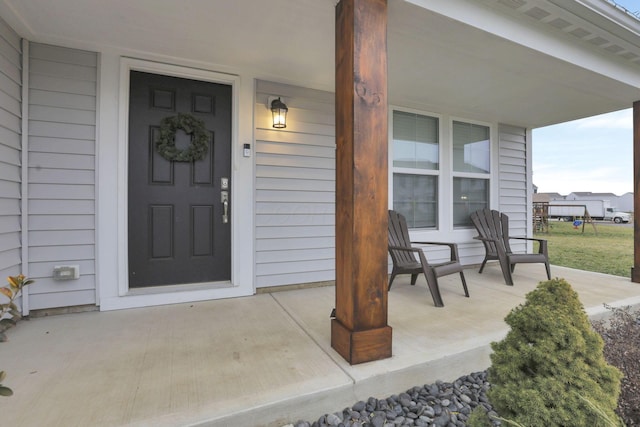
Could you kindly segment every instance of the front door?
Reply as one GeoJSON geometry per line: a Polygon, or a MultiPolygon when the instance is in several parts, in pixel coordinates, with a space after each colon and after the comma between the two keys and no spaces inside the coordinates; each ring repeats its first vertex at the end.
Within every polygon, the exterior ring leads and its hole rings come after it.
{"type": "Polygon", "coordinates": [[[130,82],[128,174],[128,229],[129,287],[138,287],[223,281],[229,281],[231,273],[230,211],[231,189],[230,175],[231,155],[231,86],[135,71],[131,71],[130,82]],[[185,158],[185,154],[208,144],[206,154],[185,158]],[[159,141],[175,143],[173,155],[167,151],[167,144],[158,146],[159,141]],[[200,124],[195,131],[192,126],[195,122],[200,124]]]}

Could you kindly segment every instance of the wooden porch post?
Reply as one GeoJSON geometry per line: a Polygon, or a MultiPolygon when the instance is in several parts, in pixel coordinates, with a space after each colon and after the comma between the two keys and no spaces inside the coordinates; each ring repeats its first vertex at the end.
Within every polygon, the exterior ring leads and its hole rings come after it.
{"type": "Polygon", "coordinates": [[[341,0],[336,7],[336,234],[336,315],[331,324],[331,346],[351,364],[356,364],[391,357],[392,343],[392,330],[387,324],[387,265],[388,153],[387,46],[386,39],[387,17],[387,0],[341,0]]]}
{"type": "Polygon", "coordinates": [[[634,216],[633,220],[634,224],[634,265],[631,271],[631,282],[640,283],[640,100],[633,103],[633,126],[634,168],[634,216]]]}

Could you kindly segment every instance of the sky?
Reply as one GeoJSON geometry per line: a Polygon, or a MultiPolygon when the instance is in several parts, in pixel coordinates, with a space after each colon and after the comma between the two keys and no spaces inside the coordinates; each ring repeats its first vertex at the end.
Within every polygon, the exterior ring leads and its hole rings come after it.
{"type": "Polygon", "coordinates": [[[633,191],[633,130],[632,109],[620,111],[533,130],[532,158],[533,176],[533,184],[538,187],[538,192],[554,192],[566,195],[572,192],[605,192],[620,195],[633,191]]]}
{"type": "MultiPolygon", "coordinates": [[[[555,192],[566,195],[572,192],[605,192],[620,195],[633,191],[633,131],[632,110],[628,109],[616,112],[533,130],[533,184],[538,187],[538,192],[555,192]]],[[[625,8],[640,17],[640,0],[614,0],[613,2],[625,8]]]]}

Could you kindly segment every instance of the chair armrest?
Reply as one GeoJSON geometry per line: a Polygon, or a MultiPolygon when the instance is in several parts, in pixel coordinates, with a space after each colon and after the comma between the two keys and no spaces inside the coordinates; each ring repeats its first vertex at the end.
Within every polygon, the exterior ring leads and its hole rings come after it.
{"type": "MultiPolygon", "coordinates": [[[[449,246],[450,250],[450,257],[451,261],[458,261],[459,259],[457,247],[457,243],[435,242],[410,242],[413,244],[429,244],[436,245],[449,246]]],[[[388,250],[395,250],[418,253],[422,257],[424,257],[424,251],[420,248],[413,247],[409,248],[402,246],[398,246],[388,245],[388,250]]]]}
{"type": "Polygon", "coordinates": [[[538,251],[539,254],[543,254],[548,257],[548,243],[546,239],[535,238],[521,237],[510,237],[510,239],[526,240],[531,241],[535,241],[539,242],[539,246],[538,251]]]}
{"type": "Polygon", "coordinates": [[[493,242],[497,240],[498,239],[493,238],[489,238],[480,236],[476,236],[472,238],[478,240],[484,241],[493,242]]]}
{"type": "Polygon", "coordinates": [[[459,259],[457,245],[456,243],[448,242],[421,241],[415,241],[410,242],[413,244],[430,245],[435,245],[448,246],[450,249],[450,258],[452,261],[456,261],[459,259]]]}
{"type": "Polygon", "coordinates": [[[479,236],[475,236],[474,239],[482,241],[486,248],[487,242],[490,242],[495,249],[498,255],[499,259],[506,260],[506,254],[507,256],[506,249],[504,243],[502,239],[496,238],[479,236]]]}
{"type": "Polygon", "coordinates": [[[455,246],[457,245],[456,243],[448,242],[444,242],[426,241],[411,241],[412,244],[421,244],[440,245],[445,245],[451,247],[451,246],[455,246]]]}
{"type": "Polygon", "coordinates": [[[421,249],[419,248],[410,248],[403,246],[396,246],[390,245],[389,244],[388,249],[393,250],[397,250],[411,252],[421,252],[421,249]]]}
{"type": "Polygon", "coordinates": [[[528,240],[542,242],[546,242],[546,239],[535,238],[523,237],[510,237],[512,236],[508,237],[511,239],[528,240]]]}

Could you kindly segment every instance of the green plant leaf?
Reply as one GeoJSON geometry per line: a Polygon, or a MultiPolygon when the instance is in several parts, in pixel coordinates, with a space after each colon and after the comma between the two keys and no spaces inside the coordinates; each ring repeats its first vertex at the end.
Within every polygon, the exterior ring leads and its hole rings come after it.
{"type": "Polygon", "coordinates": [[[4,371],[0,371],[0,384],[6,377],[6,372],[4,371]]]}
{"type": "Polygon", "coordinates": [[[13,391],[9,388],[4,386],[0,386],[0,396],[4,396],[6,397],[11,396],[13,395],[13,391]]]}

